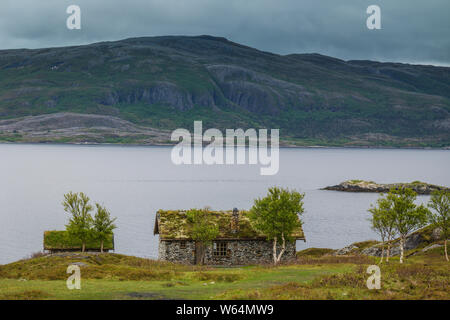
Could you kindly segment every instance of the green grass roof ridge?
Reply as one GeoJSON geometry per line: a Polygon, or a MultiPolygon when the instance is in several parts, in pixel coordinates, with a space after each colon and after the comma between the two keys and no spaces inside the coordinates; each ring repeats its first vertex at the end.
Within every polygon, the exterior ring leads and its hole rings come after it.
{"type": "MultiPolygon", "coordinates": [[[[190,232],[192,225],[187,219],[186,210],[159,210],[156,216],[154,234],[159,234],[161,240],[190,240],[190,232]]],[[[235,234],[231,228],[232,214],[232,210],[228,211],[208,211],[213,216],[211,220],[219,226],[219,235],[216,239],[265,239],[265,236],[253,228],[248,217],[248,211],[239,211],[239,231],[235,234]]],[[[291,235],[298,240],[305,240],[305,239],[302,227],[297,227],[291,235]]]]}
{"type": "MultiPolygon", "coordinates": [[[[72,250],[81,249],[82,245],[81,241],[70,236],[67,231],[44,231],[44,250],[59,250],[70,249],[72,250]]],[[[86,249],[96,249],[94,250],[100,249],[101,243],[99,240],[91,239],[86,242],[86,249]]],[[[114,250],[114,235],[111,235],[104,243],[104,250],[114,250]]]]}

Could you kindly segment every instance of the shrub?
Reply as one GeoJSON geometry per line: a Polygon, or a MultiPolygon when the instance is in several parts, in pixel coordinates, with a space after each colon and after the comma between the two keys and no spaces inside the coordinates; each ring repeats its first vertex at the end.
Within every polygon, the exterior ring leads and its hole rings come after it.
{"type": "Polygon", "coordinates": [[[204,272],[200,272],[196,274],[196,278],[199,280],[203,281],[207,281],[228,282],[232,282],[240,280],[244,278],[242,274],[234,273],[224,273],[210,272],[206,273],[204,272]]]}

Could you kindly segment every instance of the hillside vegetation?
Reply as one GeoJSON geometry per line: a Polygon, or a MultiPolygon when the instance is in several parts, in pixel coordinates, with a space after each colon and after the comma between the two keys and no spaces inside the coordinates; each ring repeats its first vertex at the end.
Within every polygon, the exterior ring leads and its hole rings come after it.
{"type": "Polygon", "coordinates": [[[381,264],[382,281],[380,290],[369,290],[366,286],[366,281],[369,275],[365,272],[368,266],[377,262],[377,258],[357,255],[334,256],[331,249],[308,249],[298,254],[299,258],[296,262],[277,266],[267,265],[228,268],[182,265],[116,254],[64,253],[27,259],[5,265],[0,265],[0,299],[248,299],[440,299],[450,299],[450,269],[447,262],[442,259],[443,249],[439,247],[411,256],[406,261],[404,265],[400,265],[397,257],[393,257],[390,262],[381,264]],[[68,290],[66,286],[67,266],[75,263],[81,267],[81,290],[68,290]]]}
{"type": "Polygon", "coordinates": [[[366,61],[345,61],[317,54],[295,54],[283,56],[261,51],[220,38],[208,36],[189,37],[173,36],[135,38],[112,42],[104,42],[81,46],[27,50],[0,50],[0,140],[16,142],[29,141],[139,143],[168,143],[168,131],[180,127],[191,128],[194,120],[203,120],[205,128],[281,128],[281,137],[285,144],[308,145],[443,146],[450,146],[450,68],[366,61]]]}

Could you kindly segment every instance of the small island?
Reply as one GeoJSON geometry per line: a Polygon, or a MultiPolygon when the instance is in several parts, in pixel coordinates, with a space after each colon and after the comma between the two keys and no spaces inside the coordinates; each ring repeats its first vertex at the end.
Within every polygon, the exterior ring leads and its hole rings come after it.
{"type": "Polygon", "coordinates": [[[328,190],[350,192],[362,192],[385,193],[394,188],[410,188],[418,194],[423,195],[428,195],[437,190],[443,190],[450,191],[450,188],[431,184],[419,181],[415,181],[408,183],[403,183],[381,184],[372,181],[356,180],[348,180],[340,183],[340,184],[323,188],[320,190],[328,190]]]}

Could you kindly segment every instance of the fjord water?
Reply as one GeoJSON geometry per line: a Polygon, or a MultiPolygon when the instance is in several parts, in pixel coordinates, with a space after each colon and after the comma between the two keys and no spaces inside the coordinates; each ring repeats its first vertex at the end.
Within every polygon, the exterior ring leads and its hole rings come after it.
{"type": "MultiPolygon", "coordinates": [[[[297,250],[309,247],[321,247],[340,248],[353,242],[377,238],[369,226],[367,209],[378,198],[377,194],[324,191],[319,188],[349,179],[364,179],[384,183],[419,180],[442,185],[450,185],[450,151],[438,150],[358,149],[312,148],[280,149],[280,172],[273,176],[260,176],[259,165],[208,166],[203,165],[175,166],[170,159],[171,147],[39,145],[2,144],[0,150],[0,264],[8,263],[42,250],[44,230],[62,230],[69,217],[62,208],[63,194],[69,191],[84,191],[95,201],[105,205],[117,219],[118,228],[115,233],[116,252],[152,258],[157,258],[158,237],[153,235],[155,212],[159,209],[185,209],[208,206],[214,209],[250,209],[254,198],[265,195],[267,188],[274,185],[293,188],[306,193],[305,201],[304,226],[307,242],[297,242],[297,250]]],[[[418,202],[427,201],[428,197],[420,196],[418,202]]]]}

